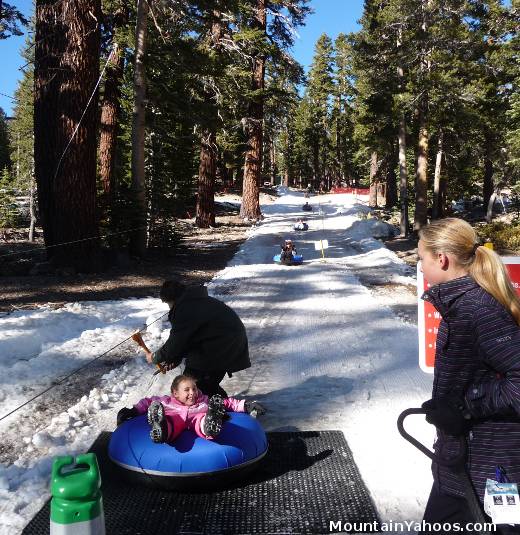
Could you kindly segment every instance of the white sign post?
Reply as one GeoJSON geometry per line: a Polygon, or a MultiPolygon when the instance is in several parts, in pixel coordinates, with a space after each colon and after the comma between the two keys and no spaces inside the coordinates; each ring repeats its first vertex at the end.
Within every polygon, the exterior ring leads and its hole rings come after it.
{"type": "Polygon", "coordinates": [[[329,247],[328,240],[321,240],[314,242],[315,250],[321,250],[322,256],[322,261],[324,261],[325,260],[324,249],[327,249],[329,247]]]}

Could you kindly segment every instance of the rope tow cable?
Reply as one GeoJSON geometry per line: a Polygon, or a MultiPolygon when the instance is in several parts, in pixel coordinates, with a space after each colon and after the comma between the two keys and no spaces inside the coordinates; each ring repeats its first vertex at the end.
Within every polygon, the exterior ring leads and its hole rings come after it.
{"type": "MultiPolygon", "coordinates": [[[[88,362],[82,366],[76,369],[58,381],[54,381],[52,385],[45,389],[6,414],[0,417],[0,422],[2,421],[30,403],[56,387],[64,383],[68,379],[81,371],[97,360],[104,356],[114,349],[118,347],[132,338],[132,334],[130,336],[88,362]]],[[[146,329],[148,327],[169,313],[169,311],[167,311],[149,324],[146,325],[146,329]]],[[[143,327],[140,331],[145,329],[143,327]]]]}

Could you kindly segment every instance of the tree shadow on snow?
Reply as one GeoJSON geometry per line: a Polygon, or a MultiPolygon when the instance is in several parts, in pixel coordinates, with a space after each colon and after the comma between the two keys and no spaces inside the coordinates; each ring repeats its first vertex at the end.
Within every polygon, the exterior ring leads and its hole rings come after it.
{"type": "MultiPolygon", "coordinates": [[[[329,412],[331,403],[347,403],[341,399],[353,390],[354,380],[344,377],[331,377],[326,375],[309,377],[299,384],[271,391],[264,394],[255,395],[254,399],[266,406],[267,414],[261,417],[260,422],[269,425],[269,419],[283,424],[274,428],[273,431],[300,431],[296,426],[283,426],[284,416],[301,417],[305,420],[308,416],[313,420],[329,412]]],[[[239,398],[250,395],[248,386],[233,396],[239,398]]]]}

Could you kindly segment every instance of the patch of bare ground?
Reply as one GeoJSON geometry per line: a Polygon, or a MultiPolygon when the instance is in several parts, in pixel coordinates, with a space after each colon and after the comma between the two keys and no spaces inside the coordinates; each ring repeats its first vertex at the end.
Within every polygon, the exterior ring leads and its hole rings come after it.
{"type": "MultiPolygon", "coordinates": [[[[36,242],[31,243],[26,240],[27,233],[24,229],[10,231],[8,241],[0,242],[0,312],[6,313],[18,309],[33,308],[40,304],[47,303],[57,306],[67,302],[94,300],[105,300],[156,295],[163,281],[174,276],[187,283],[204,283],[210,281],[216,273],[225,267],[245,239],[251,226],[239,217],[239,195],[227,195],[223,197],[216,196],[217,206],[216,228],[200,229],[194,225],[193,219],[177,219],[174,230],[181,236],[180,244],[173,249],[149,251],[146,257],[141,259],[132,257],[125,253],[119,253],[114,266],[101,273],[76,273],[72,270],[57,270],[44,273],[37,266],[45,266],[45,252],[41,230],[38,229],[36,242]]],[[[274,202],[275,196],[261,193],[261,203],[274,202]]]]}
{"type": "Polygon", "coordinates": [[[417,324],[418,313],[417,304],[417,290],[416,285],[408,284],[403,284],[391,282],[382,282],[377,284],[372,284],[369,288],[371,292],[375,295],[380,303],[387,306],[402,320],[408,323],[417,324]]]}
{"type": "Polygon", "coordinates": [[[418,261],[418,254],[417,250],[418,244],[418,238],[415,234],[405,238],[399,237],[390,238],[384,242],[385,246],[396,254],[402,260],[409,265],[415,267],[418,261]]]}

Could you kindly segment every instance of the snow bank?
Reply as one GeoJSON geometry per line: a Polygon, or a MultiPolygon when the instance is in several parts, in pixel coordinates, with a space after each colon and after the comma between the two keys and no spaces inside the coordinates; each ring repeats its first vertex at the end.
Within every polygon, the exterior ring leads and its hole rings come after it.
{"type": "MultiPolygon", "coordinates": [[[[431,481],[428,460],[399,437],[395,423],[399,412],[430,397],[431,379],[417,368],[417,328],[401,321],[359,282],[357,271],[376,272],[379,277],[413,284],[408,267],[374,238],[388,227],[375,220],[358,220],[368,210],[349,195],[312,196],[309,200],[314,212],[302,213],[303,195],[280,187],[281,198],[263,208],[266,218],[255,226],[231,263],[208,284],[210,293],[231,305],[244,320],[249,336],[252,367],[225,380],[224,385],[230,395],[256,397],[270,409],[262,421],[267,430],[307,430],[338,429],[343,431],[383,520],[420,520],[431,481]],[[291,237],[304,257],[303,267],[274,266],[272,259],[282,240],[291,237]],[[297,235],[291,228],[298,217],[306,217],[310,230],[297,235]],[[325,238],[329,243],[324,262],[314,243],[325,238]]],[[[0,533],[18,533],[48,497],[50,467],[55,456],[85,452],[101,431],[113,429],[118,408],[132,405],[145,395],[166,393],[174,373],[150,381],[152,369],[128,342],[109,353],[115,367],[92,387],[75,396],[74,383],[61,396],[53,395],[55,389],[0,423],[6,455],[10,461],[0,465],[0,533]],[[136,356],[122,366],[117,366],[118,358],[136,356]]],[[[68,304],[61,308],[42,307],[0,318],[0,417],[57,380],[128,337],[135,328],[152,321],[166,312],[165,305],[151,298],[68,304]]],[[[153,324],[143,338],[153,351],[168,337],[168,325],[161,320],[153,324]]],[[[409,427],[426,445],[432,442],[432,429],[417,418],[409,427]]]]}

